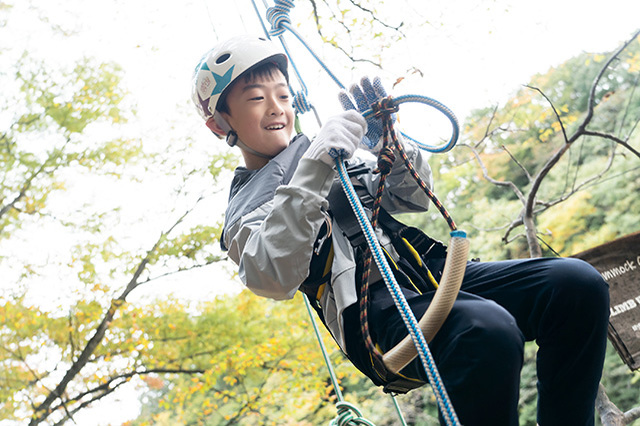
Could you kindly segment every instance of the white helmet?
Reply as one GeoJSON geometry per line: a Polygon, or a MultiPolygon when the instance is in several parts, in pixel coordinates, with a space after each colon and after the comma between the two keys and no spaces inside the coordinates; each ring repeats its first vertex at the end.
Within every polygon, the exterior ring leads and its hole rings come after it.
{"type": "Polygon", "coordinates": [[[193,77],[192,98],[200,114],[205,120],[213,116],[216,122],[219,115],[216,110],[220,101],[224,99],[224,92],[240,75],[254,67],[272,61],[280,70],[288,81],[287,64],[286,55],[279,51],[273,43],[267,39],[255,36],[244,35],[235,37],[217,45],[203,56],[194,71],[193,77]]]}

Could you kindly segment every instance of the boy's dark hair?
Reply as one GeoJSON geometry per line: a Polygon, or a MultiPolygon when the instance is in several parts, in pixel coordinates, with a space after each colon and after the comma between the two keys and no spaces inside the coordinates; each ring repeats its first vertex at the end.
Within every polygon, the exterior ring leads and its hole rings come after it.
{"type": "Polygon", "coordinates": [[[268,61],[258,64],[246,71],[241,75],[230,85],[226,88],[221,95],[216,109],[220,112],[223,112],[229,114],[230,112],[226,99],[227,95],[239,79],[242,78],[246,84],[261,78],[269,78],[273,80],[275,71],[281,72],[287,79],[287,75],[282,72],[275,62],[268,61]]]}

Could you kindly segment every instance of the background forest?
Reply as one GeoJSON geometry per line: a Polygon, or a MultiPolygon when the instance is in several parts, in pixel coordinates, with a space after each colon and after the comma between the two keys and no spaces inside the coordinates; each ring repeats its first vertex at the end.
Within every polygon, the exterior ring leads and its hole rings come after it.
{"type": "MultiPolygon", "coordinates": [[[[177,84],[183,103],[162,106],[162,96],[148,100],[175,116],[168,120],[140,108],[132,99],[128,69],[117,63],[88,56],[52,66],[46,56],[13,49],[6,43],[0,44],[0,363],[0,425],[35,424],[120,424],[124,415],[128,425],[184,425],[326,424],[336,416],[336,397],[301,298],[275,303],[242,290],[218,244],[229,175],[238,162],[237,154],[209,140],[188,102],[188,82],[177,84]]],[[[450,154],[431,156],[436,191],[471,242],[471,256],[486,259],[522,258],[532,254],[523,224],[525,205],[532,190],[535,235],[544,256],[568,256],[638,230],[640,188],[640,38],[633,32],[608,52],[578,54],[535,76],[500,101],[483,104],[465,114],[460,143],[450,154]],[[567,150],[539,181],[540,173],[559,150],[567,150]]],[[[329,25],[309,29],[311,34],[332,47],[327,56],[350,64],[347,72],[359,76],[362,69],[385,74],[386,58],[370,53],[405,38],[412,26],[390,25],[396,16],[373,0],[354,12],[349,5],[334,4],[343,15],[321,7],[303,9],[305,19],[351,18],[352,39],[329,25]],[[379,44],[363,46],[355,31],[374,31],[379,44]],[[372,58],[373,63],[360,64],[359,57],[372,58]]],[[[369,384],[344,358],[326,333],[324,338],[345,397],[377,425],[398,424],[391,399],[369,384]]],[[[611,400],[623,411],[640,405],[639,372],[630,372],[610,346],[602,381],[611,400]]],[[[398,397],[407,424],[438,425],[435,401],[429,388],[398,397]]],[[[535,425],[535,345],[527,345],[521,395],[521,425],[535,425]]],[[[81,30],[51,16],[29,1],[29,11],[58,37],[73,38],[81,30]]],[[[445,241],[447,226],[436,212],[400,218],[445,241]]],[[[409,89],[409,81],[430,85],[419,71],[408,66],[388,79],[400,95],[409,89]]],[[[0,2],[0,41],[17,13],[15,4],[0,2]]]]}

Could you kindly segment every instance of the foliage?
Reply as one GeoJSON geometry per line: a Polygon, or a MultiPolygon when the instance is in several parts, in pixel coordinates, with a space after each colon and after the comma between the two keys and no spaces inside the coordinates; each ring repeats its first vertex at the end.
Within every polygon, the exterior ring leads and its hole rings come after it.
{"type": "Polygon", "coordinates": [[[124,164],[132,162],[140,153],[141,146],[139,140],[114,137],[100,140],[83,138],[88,126],[112,125],[126,121],[132,112],[121,109],[120,105],[126,94],[121,85],[122,70],[115,64],[100,64],[92,59],[84,59],[72,69],[49,69],[46,64],[23,56],[13,75],[6,73],[0,74],[4,87],[17,89],[12,97],[9,89],[0,106],[0,115],[5,126],[0,129],[0,238],[6,238],[18,229],[27,217],[40,215],[52,193],[65,188],[60,171],[70,166],[78,167],[95,173],[119,175],[124,164]]]}
{"type": "MultiPolygon", "coordinates": [[[[170,297],[152,298],[154,285],[224,259],[217,247],[221,224],[199,214],[235,162],[235,157],[200,147],[189,137],[155,143],[152,149],[143,138],[128,134],[124,126],[135,117],[118,65],[86,58],[70,66],[54,66],[25,55],[9,71],[0,69],[3,91],[0,116],[0,267],[8,284],[0,296],[0,417],[20,423],[62,424],[129,383],[136,383],[141,394],[142,414],[130,424],[322,424],[334,417],[336,399],[299,297],[290,302],[273,303],[244,292],[193,306],[170,297]],[[115,199],[134,187],[139,188],[133,204],[144,205],[145,214],[132,220],[121,212],[129,206],[115,199]],[[165,186],[158,205],[146,205],[144,180],[165,186]],[[54,249],[44,250],[38,237],[46,231],[58,236],[54,249]],[[77,182],[102,188],[98,204],[89,191],[78,191],[77,182]]],[[[631,43],[605,71],[589,104],[591,84],[609,55],[582,55],[538,77],[504,104],[475,111],[465,126],[462,146],[447,157],[434,157],[434,172],[438,188],[460,226],[469,230],[475,257],[494,259],[528,256],[528,242],[511,234],[521,229],[522,201],[514,187],[530,192],[536,171],[544,167],[549,156],[567,144],[567,135],[576,134],[593,106],[590,134],[582,133],[545,178],[536,195],[535,218],[539,237],[561,254],[570,254],[636,230],[638,181],[637,129],[640,105],[636,88],[640,66],[640,43],[631,43]]],[[[318,24],[325,41],[338,46],[364,32],[384,47],[402,36],[403,22],[379,8],[404,10],[391,3],[357,2],[334,9],[327,3],[318,3],[311,13],[321,22],[334,15],[342,29],[331,36],[318,24]],[[376,15],[391,16],[391,24],[370,19],[376,15]],[[357,18],[356,9],[369,18],[357,18]]],[[[350,365],[323,331],[345,398],[361,408],[365,416],[379,425],[397,424],[391,403],[350,365]]],[[[603,380],[613,400],[625,408],[639,403],[635,389],[639,375],[629,373],[616,355],[609,351],[603,380]]],[[[427,388],[398,398],[412,424],[438,424],[434,398],[427,388]]],[[[526,345],[521,398],[522,424],[535,424],[535,345],[526,345]]],[[[446,240],[446,228],[435,212],[412,219],[432,234],[446,240]]],[[[176,292],[188,284],[190,275],[176,279],[176,292]]],[[[342,52],[355,60],[353,50],[342,52]]]]}
{"type": "MultiPolygon", "coordinates": [[[[564,255],[569,255],[614,238],[638,230],[633,212],[638,210],[638,145],[640,137],[636,130],[640,112],[640,98],[637,91],[640,42],[636,38],[605,71],[595,91],[593,117],[585,134],[567,144],[567,136],[578,131],[578,126],[590,112],[587,101],[591,85],[610,55],[583,54],[542,75],[536,75],[528,86],[521,89],[503,105],[474,111],[468,119],[459,146],[451,155],[434,157],[438,185],[444,182],[444,188],[435,187],[438,193],[448,193],[446,203],[460,227],[470,232],[473,254],[485,259],[528,257],[528,243],[523,239],[524,233],[512,235],[522,229],[525,202],[531,191],[536,190],[533,210],[545,254],[553,254],[545,244],[564,255]],[[565,149],[566,153],[545,176],[539,187],[533,188],[536,178],[552,156],[565,149]]],[[[444,237],[444,230],[432,215],[418,220],[421,226],[444,237]]]]}
{"type": "MultiPolygon", "coordinates": [[[[336,417],[336,397],[325,362],[319,348],[299,294],[292,301],[276,302],[257,297],[246,291],[237,296],[217,299],[214,303],[200,305],[199,321],[206,321],[206,334],[199,333],[198,338],[202,347],[200,361],[206,370],[195,377],[154,376],[145,380],[142,414],[128,425],[166,425],[189,424],[224,425],[282,424],[311,425],[326,424],[336,417]]],[[[365,418],[380,426],[397,424],[398,418],[391,400],[354,368],[331,340],[329,334],[322,328],[321,337],[330,354],[330,359],[345,399],[358,407],[365,418]]],[[[397,397],[406,420],[418,424],[438,424],[435,398],[428,388],[397,397]]]]}
{"type": "MultiPolygon", "coordinates": [[[[133,424],[234,424],[279,423],[295,420],[296,424],[314,424],[317,419],[327,418],[330,414],[329,403],[336,398],[331,393],[328,377],[300,296],[289,302],[278,303],[259,298],[246,291],[234,297],[226,297],[200,306],[198,315],[190,320],[198,325],[197,331],[192,325],[182,322],[175,327],[182,334],[191,329],[198,342],[190,361],[202,369],[201,374],[191,377],[154,376],[155,380],[145,379],[149,390],[142,414],[133,424]]],[[[356,374],[353,368],[346,373],[338,369],[341,378],[356,374]]]]}
{"type": "Polygon", "coordinates": [[[207,154],[188,158],[175,154],[181,151],[201,152],[191,138],[182,138],[180,145],[168,141],[168,147],[158,150],[159,140],[154,140],[153,153],[126,123],[136,116],[122,82],[122,70],[117,65],[84,58],[71,66],[41,62],[26,54],[13,68],[0,74],[6,95],[0,104],[0,257],[0,268],[3,278],[0,299],[1,418],[29,424],[61,424],[139,375],[160,374],[201,374],[205,369],[193,361],[201,346],[197,339],[202,324],[188,313],[188,307],[169,298],[156,303],[129,303],[131,293],[182,272],[191,271],[221,261],[218,243],[222,226],[210,220],[205,225],[192,218],[200,205],[207,204],[217,189],[216,179],[226,178],[237,157],[208,150],[207,154]],[[168,192],[155,200],[160,206],[146,204],[143,177],[154,178],[156,183],[169,182],[168,192]],[[129,211],[134,206],[150,216],[131,218],[129,211]],[[127,203],[129,193],[137,191],[135,200],[127,203]]]}
{"type": "MultiPolygon", "coordinates": [[[[446,194],[445,203],[459,227],[468,231],[472,248],[471,256],[487,260],[529,257],[529,246],[522,234],[511,236],[523,227],[523,198],[531,190],[534,178],[554,154],[566,147],[568,136],[577,132],[589,113],[589,94],[596,78],[613,53],[599,54],[584,53],[543,74],[534,76],[529,84],[519,90],[504,104],[477,110],[467,119],[459,146],[447,156],[436,156],[432,158],[437,195],[446,194]]],[[[544,178],[536,194],[535,220],[544,255],[571,255],[638,230],[637,216],[640,206],[637,195],[640,191],[640,136],[636,130],[640,119],[640,97],[637,90],[640,67],[640,40],[636,35],[631,43],[607,66],[593,92],[593,115],[586,132],[570,144],[566,154],[544,178]]],[[[638,379],[638,373],[631,374],[610,346],[605,364],[603,382],[612,401],[627,410],[640,404],[637,393],[631,390],[638,379]]],[[[520,401],[520,424],[535,425],[536,398],[535,343],[526,345],[520,401]]],[[[405,220],[446,241],[448,228],[437,212],[424,215],[411,215],[405,220]]]]}

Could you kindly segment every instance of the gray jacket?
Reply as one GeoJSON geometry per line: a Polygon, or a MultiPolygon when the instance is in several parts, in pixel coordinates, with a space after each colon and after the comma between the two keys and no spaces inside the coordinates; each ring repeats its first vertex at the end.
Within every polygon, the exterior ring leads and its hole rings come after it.
{"type": "MultiPolygon", "coordinates": [[[[279,300],[292,298],[308,275],[314,243],[325,220],[329,220],[327,195],[337,175],[335,169],[319,161],[301,157],[311,142],[303,135],[297,135],[288,147],[261,169],[252,171],[242,167],[237,169],[232,183],[221,243],[231,259],[239,266],[239,275],[243,283],[257,295],[279,300]]],[[[320,303],[327,326],[338,344],[344,349],[344,327],[342,316],[344,309],[358,301],[355,279],[356,261],[353,248],[334,219],[332,236],[334,255],[330,281],[322,295],[320,303]]],[[[386,182],[382,205],[390,214],[426,210],[429,203],[428,198],[407,171],[401,159],[397,159],[386,182]]],[[[415,145],[405,142],[404,146],[409,158],[424,181],[432,187],[432,175],[429,166],[415,145]]],[[[357,177],[373,195],[376,191],[379,175],[368,173],[357,177]]],[[[371,169],[375,168],[375,160],[366,160],[371,169]]],[[[383,244],[388,241],[383,234],[378,236],[383,244]]]]}

